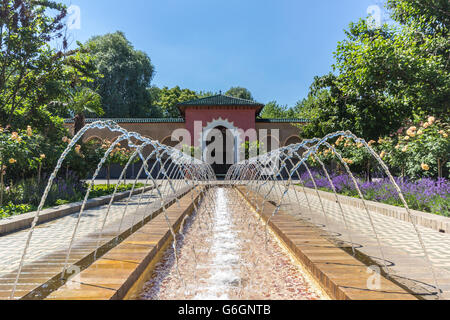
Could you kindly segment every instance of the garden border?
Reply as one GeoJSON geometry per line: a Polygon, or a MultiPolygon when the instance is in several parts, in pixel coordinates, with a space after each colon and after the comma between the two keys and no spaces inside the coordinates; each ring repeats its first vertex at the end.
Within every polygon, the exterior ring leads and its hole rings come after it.
{"type": "MultiPolygon", "coordinates": [[[[0,221],[0,237],[19,231],[30,228],[37,212],[35,211],[8,218],[2,219],[0,221]]],[[[80,211],[82,206],[83,202],[75,202],[72,203],[42,210],[37,225],[39,225],[80,211]]],[[[111,195],[104,196],[88,200],[86,203],[85,209],[89,209],[108,204],[113,196],[111,195]]],[[[114,198],[114,201],[122,200],[130,195],[131,190],[123,192],[117,193],[114,198]]],[[[133,195],[144,192],[147,192],[155,188],[152,186],[141,188],[134,190],[133,195]]]]}
{"type": "MultiPolygon", "coordinates": [[[[450,218],[430,213],[413,210],[410,211],[414,217],[414,221],[417,225],[435,230],[442,233],[450,234],[450,218]]],[[[410,222],[412,221],[405,208],[398,207],[372,201],[365,200],[368,210],[403,221],[410,222]]],[[[364,206],[361,199],[351,197],[337,194],[341,204],[348,205],[364,210],[364,206]]],[[[320,196],[330,201],[336,202],[334,193],[318,190],[320,196]]],[[[306,188],[307,193],[317,196],[316,189],[306,188]]],[[[301,187],[295,186],[301,192],[303,191],[301,187]]]]}

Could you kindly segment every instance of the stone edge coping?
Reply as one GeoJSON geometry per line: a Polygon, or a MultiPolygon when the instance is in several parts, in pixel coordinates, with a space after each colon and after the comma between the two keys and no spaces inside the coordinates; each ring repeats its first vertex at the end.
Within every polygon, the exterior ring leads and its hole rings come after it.
{"type": "MultiPolygon", "coordinates": [[[[129,299],[130,295],[136,295],[136,290],[141,290],[135,285],[146,283],[142,279],[147,277],[154,270],[149,266],[154,266],[157,259],[161,258],[160,252],[164,250],[172,240],[171,232],[164,219],[160,214],[135,233],[129,236],[124,242],[120,244],[80,273],[79,288],[64,285],[49,295],[45,300],[118,300],[129,299]],[[152,224],[159,224],[156,229],[152,228],[152,224]]],[[[193,212],[195,203],[198,203],[205,189],[197,191],[190,191],[180,199],[181,208],[175,204],[168,208],[168,215],[175,219],[170,222],[176,233],[185,217],[193,212]],[[192,192],[194,192],[194,203],[192,200],[192,192]]]]}
{"type": "MultiPolygon", "coordinates": [[[[25,229],[30,228],[37,212],[35,211],[12,217],[0,220],[0,237],[25,229]]],[[[39,217],[38,225],[75,213],[80,211],[82,206],[83,202],[76,202],[42,210],[39,217]]],[[[89,209],[108,204],[113,196],[111,195],[110,195],[88,200],[86,203],[85,209],[89,209]]],[[[131,191],[129,190],[115,195],[114,201],[121,200],[129,196],[131,191]]],[[[148,192],[154,188],[153,186],[148,186],[150,187],[141,188],[134,190],[133,195],[144,192],[148,192]]]]}
{"type": "MultiPolygon", "coordinates": [[[[284,244],[304,267],[322,287],[327,294],[334,299],[341,300],[371,300],[375,299],[402,300],[417,300],[417,298],[395,283],[381,276],[381,281],[383,285],[383,291],[372,291],[358,287],[358,283],[364,282],[361,277],[367,277],[364,271],[367,266],[325,238],[317,227],[301,224],[285,212],[279,209],[278,215],[269,221],[269,226],[284,244]],[[298,228],[304,236],[296,235],[291,238],[293,230],[298,228]],[[328,256],[330,260],[324,260],[328,256]],[[386,285],[389,289],[386,290],[386,285]]],[[[249,197],[247,197],[246,186],[236,188],[248,204],[254,208],[257,195],[251,191],[249,197]]],[[[275,206],[269,203],[265,205],[263,213],[257,212],[266,224],[270,218],[275,206]]]]}
{"type": "MultiPolygon", "coordinates": [[[[432,229],[439,232],[450,234],[450,218],[434,214],[413,210],[411,210],[415,224],[420,226],[432,229]]],[[[395,218],[402,221],[411,222],[411,219],[405,208],[398,207],[372,201],[364,200],[369,210],[383,215],[395,218]]],[[[361,199],[351,197],[337,194],[341,204],[349,205],[360,209],[364,209],[361,199]]],[[[335,197],[334,193],[318,190],[319,194],[327,200],[335,202],[335,197]]],[[[309,188],[304,189],[310,194],[317,195],[316,190],[309,188]]],[[[296,188],[303,193],[303,189],[297,185],[296,188]]]]}

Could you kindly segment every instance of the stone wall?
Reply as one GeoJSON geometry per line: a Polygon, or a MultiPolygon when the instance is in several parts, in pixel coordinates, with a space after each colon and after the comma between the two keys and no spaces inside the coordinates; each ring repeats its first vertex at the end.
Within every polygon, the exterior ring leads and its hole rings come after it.
{"type": "MultiPolygon", "coordinates": [[[[130,132],[136,132],[147,138],[159,141],[164,144],[169,145],[171,144],[171,136],[174,130],[187,128],[185,123],[134,123],[120,122],[119,125],[130,132]]],[[[301,135],[301,129],[298,124],[284,123],[278,123],[274,122],[268,123],[256,122],[256,130],[258,131],[262,129],[268,130],[269,134],[273,130],[279,129],[279,136],[280,148],[289,144],[302,142],[299,136],[301,135]]],[[[83,139],[87,141],[94,139],[106,139],[113,140],[120,135],[117,133],[113,133],[108,130],[92,129],[87,132],[83,139]]],[[[71,123],[64,124],[71,132],[73,135],[73,124],[71,123]]]]}
{"type": "MultiPolygon", "coordinates": [[[[120,121],[118,124],[129,132],[136,132],[147,138],[154,140],[159,141],[164,145],[175,146],[179,143],[171,141],[171,136],[174,130],[187,128],[185,123],[173,123],[169,122],[165,123],[156,123],[142,122],[136,123],[120,121]]],[[[285,147],[287,142],[289,144],[301,142],[300,136],[301,132],[301,128],[296,124],[281,122],[272,122],[268,123],[260,122],[256,122],[256,129],[259,133],[260,129],[268,130],[269,136],[272,130],[279,129],[279,144],[277,147],[285,147]]],[[[107,139],[113,141],[121,134],[115,133],[105,129],[92,129],[87,132],[83,138],[85,142],[96,139],[101,140],[107,139]]],[[[141,163],[131,165],[127,173],[127,178],[135,178],[141,167],[141,163]]],[[[111,179],[118,179],[122,170],[121,166],[115,165],[111,165],[111,179]]],[[[99,174],[100,179],[106,178],[106,170],[104,167],[99,174]]],[[[73,123],[66,123],[65,126],[73,133],[73,123]]],[[[149,154],[153,150],[144,150],[144,155],[149,154]]],[[[145,178],[145,174],[141,174],[141,178],[145,178]]],[[[149,165],[155,164],[150,160],[149,165]]],[[[126,147],[126,142],[121,145],[126,147]]]]}

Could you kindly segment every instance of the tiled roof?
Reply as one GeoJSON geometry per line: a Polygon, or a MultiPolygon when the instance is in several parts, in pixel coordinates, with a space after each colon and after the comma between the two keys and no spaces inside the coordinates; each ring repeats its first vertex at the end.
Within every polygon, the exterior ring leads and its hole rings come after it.
{"type": "Polygon", "coordinates": [[[193,100],[181,103],[177,105],[178,107],[193,106],[254,106],[263,107],[264,105],[260,103],[254,101],[227,96],[220,93],[219,95],[207,97],[205,98],[193,100]]]}
{"type": "MultiPolygon", "coordinates": [[[[132,119],[134,118],[119,118],[113,119],[93,118],[89,118],[84,121],[87,123],[92,123],[98,121],[102,121],[111,120],[117,123],[184,123],[186,119],[180,118],[138,118],[132,119]]],[[[309,121],[305,119],[256,119],[256,123],[308,123],[309,121]]],[[[65,119],[63,122],[69,124],[74,123],[74,119],[65,119]]]]}
{"type": "Polygon", "coordinates": [[[309,121],[305,119],[256,119],[256,122],[259,123],[308,123],[309,121]]]}
{"type": "MultiPolygon", "coordinates": [[[[98,118],[90,118],[85,120],[86,123],[92,123],[98,121],[104,121],[109,120],[113,121],[117,123],[183,123],[186,121],[182,118],[138,118],[134,119],[130,118],[105,119],[98,118]]],[[[74,123],[73,119],[65,119],[64,122],[67,123],[74,123]]]]}

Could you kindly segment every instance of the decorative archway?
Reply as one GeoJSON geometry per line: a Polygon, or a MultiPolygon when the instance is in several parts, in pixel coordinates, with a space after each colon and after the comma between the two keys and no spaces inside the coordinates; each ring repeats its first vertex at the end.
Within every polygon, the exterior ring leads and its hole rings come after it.
{"type": "Polygon", "coordinates": [[[238,147],[241,143],[241,139],[239,129],[235,127],[233,122],[231,122],[227,119],[219,118],[207,123],[206,127],[204,127],[198,145],[202,145],[202,159],[205,160],[206,156],[207,139],[212,130],[216,129],[221,127],[226,129],[233,134],[234,140],[234,154],[233,158],[235,163],[240,162],[240,156],[238,151],[238,147]]]}

